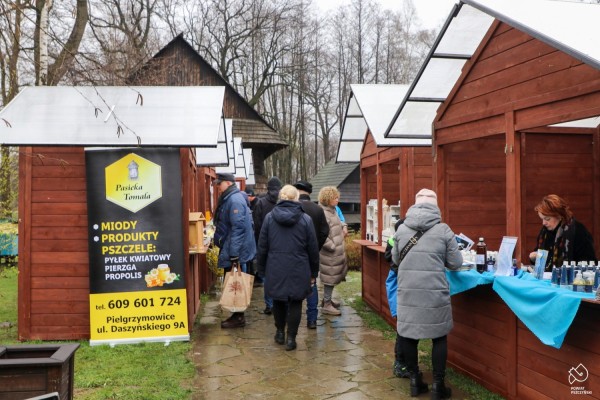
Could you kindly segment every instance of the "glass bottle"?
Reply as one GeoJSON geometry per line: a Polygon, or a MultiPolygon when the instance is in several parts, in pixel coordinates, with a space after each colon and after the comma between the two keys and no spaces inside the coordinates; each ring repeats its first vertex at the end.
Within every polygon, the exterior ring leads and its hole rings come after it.
{"type": "Polygon", "coordinates": [[[482,273],[486,270],[487,247],[484,241],[484,237],[480,237],[478,242],[476,246],[476,266],[477,272],[482,273]]]}

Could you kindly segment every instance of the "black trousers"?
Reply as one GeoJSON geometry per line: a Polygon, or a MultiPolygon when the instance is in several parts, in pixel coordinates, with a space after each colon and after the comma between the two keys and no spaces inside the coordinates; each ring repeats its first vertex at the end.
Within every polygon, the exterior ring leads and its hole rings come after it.
{"type": "MultiPolygon", "coordinates": [[[[432,351],[432,359],[433,375],[434,377],[443,378],[445,375],[447,356],[447,336],[443,336],[438,338],[432,339],[433,344],[432,351]]],[[[418,363],[418,347],[419,339],[412,339],[400,336],[400,344],[409,372],[419,372],[418,363]]]]}
{"type": "Polygon", "coordinates": [[[288,336],[293,336],[294,338],[297,334],[301,319],[302,305],[302,300],[291,300],[287,301],[273,300],[273,306],[272,310],[277,330],[285,330],[286,324],[288,336]]]}

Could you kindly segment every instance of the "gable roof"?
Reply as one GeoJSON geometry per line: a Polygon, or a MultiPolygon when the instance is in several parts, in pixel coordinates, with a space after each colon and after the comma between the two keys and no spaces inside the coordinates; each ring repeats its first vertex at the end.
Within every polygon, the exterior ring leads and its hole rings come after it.
{"type": "Polygon", "coordinates": [[[339,188],[354,171],[359,167],[360,163],[344,163],[336,164],[335,161],[330,161],[309,181],[313,186],[313,190],[311,194],[311,201],[318,201],[318,194],[322,187],[329,186],[334,186],[339,188]]]}
{"type": "Polygon", "coordinates": [[[367,131],[371,132],[377,146],[431,146],[431,138],[386,138],[384,135],[402,100],[408,89],[408,85],[382,84],[350,84],[351,90],[336,158],[337,163],[350,162],[359,162],[367,131]]]}
{"type": "MultiPolygon", "coordinates": [[[[129,79],[132,83],[143,77],[148,73],[152,73],[156,62],[167,57],[177,48],[183,49],[185,54],[189,54],[194,63],[196,63],[205,74],[201,76],[196,72],[192,73],[179,65],[183,70],[173,71],[167,80],[179,80],[179,82],[168,82],[173,85],[182,84],[181,77],[187,74],[188,85],[220,85],[225,86],[225,106],[223,110],[224,117],[233,119],[233,134],[242,138],[246,147],[252,148],[259,147],[265,158],[279,149],[287,147],[287,143],[281,138],[276,130],[252,107],[248,103],[231,84],[226,81],[184,38],[183,34],[179,34],[160,50],[134,74],[129,79]],[[234,104],[238,105],[237,110],[234,104]]],[[[173,63],[182,64],[181,60],[175,59],[173,63]]]]}
{"type": "Polygon", "coordinates": [[[600,48],[597,44],[597,38],[600,34],[600,5],[569,1],[535,0],[463,0],[455,5],[416,77],[409,89],[385,134],[388,138],[417,133],[421,137],[431,137],[432,125],[440,104],[445,101],[461,75],[463,67],[471,58],[484,38],[495,19],[503,22],[595,68],[600,70],[600,48]]]}

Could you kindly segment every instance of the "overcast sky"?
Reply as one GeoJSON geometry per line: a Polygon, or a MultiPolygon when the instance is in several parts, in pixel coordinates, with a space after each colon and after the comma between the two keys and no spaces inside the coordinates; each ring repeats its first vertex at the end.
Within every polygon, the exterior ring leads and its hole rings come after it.
{"type": "MultiPolygon", "coordinates": [[[[424,28],[431,29],[439,27],[447,18],[453,5],[459,1],[457,0],[413,0],[413,4],[414,4],[424,28]]],[[[315,3],[321,8],[325,10],[331,9],[343,4],[350,4],[351,0],[315,0],[315,3]]],[[[374,0],[381,5],[383,9],[387,9],[400,10],[403,0],[374,0]]]]}

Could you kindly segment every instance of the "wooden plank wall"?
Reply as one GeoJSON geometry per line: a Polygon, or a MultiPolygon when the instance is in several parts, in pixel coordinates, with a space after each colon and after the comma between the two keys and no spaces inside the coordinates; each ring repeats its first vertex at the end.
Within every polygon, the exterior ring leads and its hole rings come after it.
{"type": "Polygon", "coordinates": [[[28,256],[20,257],[19,298],[19,339],[62,340],[71,340],[89,337],[89,275],[87,229],[87,206],[85,162],[83,148],[55,147],[39,147],[35,148],[22,148],[19,160],[21,174],[19,203],[20,227],[19,254],[28,256]]]}
{"type": "MultiPolygon", "coordinates": [[[[484,383],[487,388],[495,392],[506,395],[509,376],[512,372],[507,357],[510,350],[511,324],[515,317],[507,306],[491,289],[490,285],[478,287],[451,297],[454,323],[454,328],[448,336],[448,359],[451,366],[480,383],[484,383]]],[[[514,328],[512,335],[514,340],[514,328]]]]}
{"type": "Polygon", "coordinates": [[[583,223],[594,235],[594,228],[593,217],[594,207],[593,184],[594,179],[593,138],[592,134],[573,134],[525,133],[522,140],[522,163],[523,167],[521,180],[524,194],[523,202],[524,236],[526,254],[536,248],[536,238],[541,226],[541,220],[533,209],[545,195],[554,193],[564,198],[570,206],[576,219],[583,223]]]}
{"type": "Polygon", "coordinates": [[[444,160],[444,171],[443,182],[445,196],[443,200],[443,213],[446,221],[455,233],[463,233],[475,241],[483,235],[489,250],[499,250],[502,237],[506,231],[506,178],[504,144],[504,136],[495,136],[454,143],[443,146],[444,160]]]}
{"type": "MultiPolygon", "coordinates": [[[[18,302],[19,340],[75,340],[89,338],[89,266],[86,174],[84,150],[80,147],[37,147],[20,149],[19,166],[20,179],[19,194],[19,251],[20,257],[18,302]]],[[[196,168],[193,153],[188,149],[181,149],[182,178],[184,183],[182,190],[183,212],[182,219],[184,230],[182,247],[187,254],[188,245],[188,210],[195,211],[198,203],[196,168]]],[[[188,319],[190,330],[199,307],[199,277],[197,256],[188,258],[188,265],[184,266],[187,275],[188,319]]]]}
{"type": "Polygon", "coordinates": [[[571,394],[571,386],[585,386],[585,390],[591,390],[593,394],[580,397],[593,398],[600,398],[600,367],[597,362],[600,357],[600,343],[592,339],[600,330],[600,321],[598,317],[599,305],[583,301],[575,318],[560,349],[543,345],[522,323],[518,323],[518,359],[517,370],[519,398],[528,399],[571,399],[578,396],[571,394]],[[581,362],[588,371],[589,376],[586,382],[569,384],[568,378],[570,369],[578,366],[581,362]]]}

